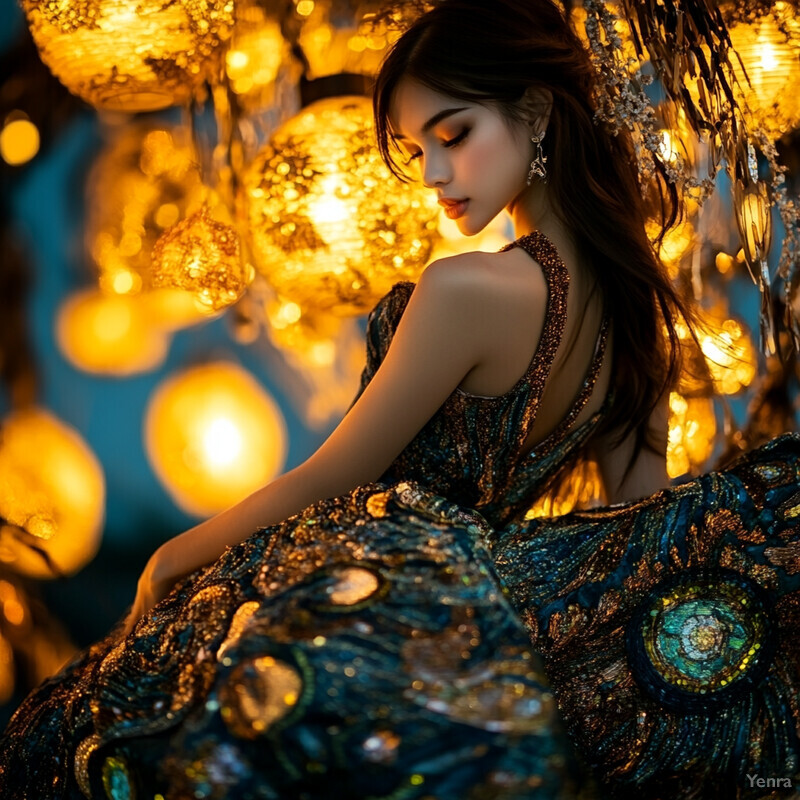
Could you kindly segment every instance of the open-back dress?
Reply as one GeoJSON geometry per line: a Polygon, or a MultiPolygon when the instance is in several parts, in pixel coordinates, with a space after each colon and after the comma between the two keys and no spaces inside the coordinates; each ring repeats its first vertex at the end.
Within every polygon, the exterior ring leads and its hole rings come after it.
{"type": "MultiPolygon", "coordinates": [[[[581,451],[614,398],[581,425],[573,425],[591,393],[603,359],[610,321],[604,318],[582,387],[556,429],[530,453],[522,452],[565,327],[569,274],[550,240],[535,231],[506,246],[524,248],[541,266],[549,289],[544,327],[530,365],[511,390],[498,397],[475,396],[457,388],[378,480],[317,503],[227,549],[216,562],[182,579],[123,639],[118,627],[44,683],[20,705],[0,742],[0,796],[19,798],[436,798],[440,800],[589,797],[586,763],[607,786],[651,789],[669,777],[678,798],[692,784],[732,774],[746,793],[743,766],[792,774],[798,769],[796,680],[797,650],[780,644],[780,625],[796,619],[800,548],[782,511],[797,489],[797,439],[776,439],[783,472],[761,473],[735,496],[711,498],[701,480],[712,480],[714,492],[735,472],[706,477],[640,502],[548,519],[526,519],[526,513],[557,474],[581,451]],[[719,747],[728,755],[704,771],[697,752],[716,728],[708,709],[721,714],[741,700],[752,704],[750,723],[728,716],[719,747]],[[741,540],[731,514],[756,497],[741,540]],[[692,546],[672,542],[682,521],[691,530],[692,546]],[[772,679],[769,711],[752,699],[772,679]],[[688,714],[699,720],[700,733],[674,727],[688,714]],[[759,746],[751,734],[769,728],[770,740],[759,746]],[[691,743],[691,760],[673,734],[691,743]],[[754,517],[770,505],[772,521],[754,517]],[[723,702],[702,703],[719,689],[723,702]],[[748,557],[770,564],[753,571],[748,557]],[[719,602],[706,586],[723,586],[719,602]],[[717,565],[723,548],[736,552],[717,565]],[[709,510],[718,515],[704,533],[709,510]]],[[[400,281],[380,300],[367,319],[367,361],[356,400],[381,364],[415,284],[400,281]]],[[[758,450],[741,469],[755,471],[777,459],[758,450]]]]}

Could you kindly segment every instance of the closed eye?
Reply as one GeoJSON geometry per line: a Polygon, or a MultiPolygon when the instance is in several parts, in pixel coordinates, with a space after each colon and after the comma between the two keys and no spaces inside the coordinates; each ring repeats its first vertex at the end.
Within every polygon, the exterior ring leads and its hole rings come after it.
{"type": "MultiPolygon", "coordinates": [[[[444,147],[451,148],[456,146],[466,139],[470,131],[470,128],[465,128],[455,137],[442,143],[444,147]]],[[[404,166],[408,166],[415,160],[422,156],[422,151],[421,151],[410,156],[408,160],[404,162],[404,166]]]]}

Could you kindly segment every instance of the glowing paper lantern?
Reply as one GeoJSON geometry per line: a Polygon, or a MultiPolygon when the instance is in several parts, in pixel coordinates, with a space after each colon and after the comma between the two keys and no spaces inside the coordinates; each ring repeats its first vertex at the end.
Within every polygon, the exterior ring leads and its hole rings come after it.
{"type": "Polygon", "coordinates": [[[134,294],[151,287],[151,260],[153,246],[163,232],[201,207],[207,194],[200,177],[197,156],[191,145],[188,129],[163,126],[136,125],[124,128],[100,155],[93,167],[87,186],[88,208],[86,228],[87,246],[100,272],[100,285],[105,291],[120,294],[134,294]]]}
{"type": "Polygon", "coordinates": [[[57,338],[61,351],[72,364],[87,372],[120,376],[146,372],[157,368],[164,362],[169,348],[169,337],[156,325],[146,306],[137,298],[124,295],[107,295],[94,288],[76,293],[62,305],[57,318],[57,338]]]}
{"type": "Polygon", "coordinates": [[[168,3],[155,0],[21,0],[32,34],[44,62],[69,90],[97,108],[126,111],[144,111],[160,109],[190,100],[194,88],[205,80],[222,44],[229,38],[233,22],[233,0],[174,0],[168,3]]]}
{"type": "Polygon", "coordinates": [[[278,293],[304,308],[326,310],[342,316],[366,313],[398,280],[416,280],[428,260],[437,237],[438,207],[433,193],[418,184],[402,185],[382,163],[375,144],[371,103],[365,98],[356,96],[318,101],[277,130],[270,144],[260,152],[242,179],[254,262],[278,293]]]}
{"type": "Polygon", "coordinates": [[[738,83],[750,113],[761,127],[774,139],[800,126],[800,22],[797,18],[796,6],[787,2],[776,2],[766,14],[749,13],[752,20],[730,25],[729,32],[732,45],[740,57],[749,78],[749,85],[737,57],[730,57],[738,83]]]}
{"type": "Polygon", "coordinates": [[[207,207],[203,206],[200,210],[172,227],[161,236],[154,246],[152,256],[152,270],[153,284],[158,287],[175,288],[190,292],[204,306],[216,311],[233,303],[241,297],[252,277],[241,257],[238,233],[230,226],[212,219],[207,207]]]}
{"type": "Polygon", "coordinates": [[[285,459],[287,434],[284,420],[276,403],[246,371],[231,362],[217,362],[189,370],[168,380],[155,391],[148,408],[145,425],[146,448],[150,462],[158,477],[178,506],[189,513],[201,516],[211,515],[234,504],[278,475],[285,459]]]}
{"type": "Polygon", "coordinates": [[[100,464],[79,435],[43,409],[28,409],[15,412],[3,420],[0,433],[0,513],[13,527],[0,528],[0,562],[22,574],[39,578],[55,577],[44,558],[25,542],[29,542],[46,553],[60,572],[68,574],[74,573],[90,561],[98,549],[104,516],[105,484],[100,464]]]}

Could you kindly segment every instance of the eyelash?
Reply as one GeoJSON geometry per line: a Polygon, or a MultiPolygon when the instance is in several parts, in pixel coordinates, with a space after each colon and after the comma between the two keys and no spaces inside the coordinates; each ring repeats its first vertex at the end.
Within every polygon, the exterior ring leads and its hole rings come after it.
{"type": "MultiPolygon", "coordinates": [[[[443,142],[444,146],[449,148],[454,147],[461,143],[466,138],[470,131],[470,128],[464,128],[455,138],[443,142]]],[[[408,160],[404,162],[404,166],[408,166],[423,154],[421,152],[411,156],[408,160]]]]}

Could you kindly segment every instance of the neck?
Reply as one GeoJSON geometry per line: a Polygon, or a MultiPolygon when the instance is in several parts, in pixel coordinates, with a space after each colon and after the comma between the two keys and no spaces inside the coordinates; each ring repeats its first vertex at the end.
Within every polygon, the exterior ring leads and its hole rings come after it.
{"type": "Polygon", "coordinates": [[[512,219],[515,235],[519,237],[534,230],[539,230],[546,234],[545,228],[556,221],[556,216],[547,194],[546,189],[541,183],[537,182],[526,188],[512,200],[507,209],[512,219]]]}
{"type": "Polygon", "coordinates": [[[507,210],[511,217],[516,239],[537,229],[555,243],[567,241],[571,238],[549,199],[546,186],[537,181],[520,193],[508,206],[507,210]]]}

